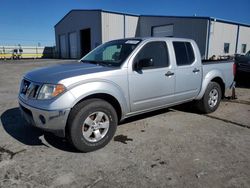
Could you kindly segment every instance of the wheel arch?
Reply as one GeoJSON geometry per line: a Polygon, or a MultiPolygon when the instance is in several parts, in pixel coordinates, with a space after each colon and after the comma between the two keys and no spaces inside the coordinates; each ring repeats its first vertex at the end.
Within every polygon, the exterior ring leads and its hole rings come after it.
{"type": "Polygon", "coordinates": [[[225,90],[225,84],[222,79],[223,78],[217,77],[213,78],[210,82],[215,82],[219,84],[221,89],[222,95],[221,97],[224,98],[225,90]]]}
{"type": "Polygon", "coordinates": [[[114,108],[117,113],[118,119],[119,120],[121,119],[122,115],[122,108],[120,103],[119,102],[113,95],[105,93],[93,93],[95,94],[91,94],[83,98],[77,102],[74,106],[86,100],[91,99],[95,99],[93,98],[100,99],[101,99],[111,104],[114,108]]]}
{"type": "MultiPolygon", "coordinates": [[[[113,95],[105,93],[93,93],[95,94],[91,94],[84,97],[76,103],[75,104],[71,109],[70,114],[73,108],[77,105],[89,99],[101,99],[107,102],[114,107],[115,110],[117,114],[118,120],[118,122],[122,119],[123,113],[121,104],[119,102],[113,95]]],[[[67,121],[65,129],[65,136],[68,137],[69,129],[69,115],[67,121]]]]}
{"type": "Polygon", "coordinates": [[[198,100],[202,98],[206,90],[209,83],[211,82],[215,82],[219,84],[221,88],[222,92],[222,97],[224,97],[225,89],[224,77],[221,71],[216,69],[211,71],[210,71],[204,75],[204,77],[201,88],[200,92],[196,98],[194,99],[197,100],[198,100]]]}

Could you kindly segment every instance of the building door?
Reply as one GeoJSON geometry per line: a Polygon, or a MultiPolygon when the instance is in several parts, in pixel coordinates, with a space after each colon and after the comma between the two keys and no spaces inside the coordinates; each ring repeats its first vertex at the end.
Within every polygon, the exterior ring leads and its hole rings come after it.
{"type": "Polygon", "coordinates": [[[91,29],[89,28],[87,29],[81,30],[81,55],[82,57],[86,55],[89,51],[90,53],[91,47],[91,29]]]}
{"type": "Polygon", "coordinates": [[[172,37],[174,36],[173,31],[173,24],[169,24],[171,25],[156,26],[154,26],[152,27],[152,31],[151,35],[155,37],[172,37]]]}
{"type": "Polygon", "coordinates": [[[69,46],[70,58],[74,58],[73,59],[77,58],[77,37],[76,32],[72,32],[74,33],[70,33],[69,36],[69,46]]]}
{"type": "Polygon", "coordinates": [[[60,35],[59,39],[60,49],[60,57],[63,58],[67,58],[67,54],[66,43],[66,36],[64,35],[60,35]]]}

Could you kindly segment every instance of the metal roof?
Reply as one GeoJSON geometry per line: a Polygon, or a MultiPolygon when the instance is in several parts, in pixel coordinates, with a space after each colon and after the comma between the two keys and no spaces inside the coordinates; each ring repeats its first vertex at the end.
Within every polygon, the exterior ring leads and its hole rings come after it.
{"type": "Polygon", "coordinates": [[[70,11],[53,27],[55,27],[63,20],[72,12],[77,11],[92,11],[95,12],[93,11],[102,12],[117,14],[122,15],[135,16],[139,17],[141,15],[126,13],[113,11],[109,11],[101,9],[74,9],[70,11]]]}
{"type": "Polygon", "coordinates": [[[142,17],[159,17],[172,18],[176,18],[193,19],[203,19],[213,21],[225,23],[237,25],[243,26],[250,27],[250,25],[249,24],[237,22],[223,19],[218,19],[213,17],[193,16],[177,16],[159,15],[143,15],[127,13],[114,11],[110,11],[101,9],[74,9],[70,11],[53,27],[55,27],[71,13],[71,12],[76,11],[92,11],[103,12],[116,14],[123,15],[133,16],[142,17]]]}

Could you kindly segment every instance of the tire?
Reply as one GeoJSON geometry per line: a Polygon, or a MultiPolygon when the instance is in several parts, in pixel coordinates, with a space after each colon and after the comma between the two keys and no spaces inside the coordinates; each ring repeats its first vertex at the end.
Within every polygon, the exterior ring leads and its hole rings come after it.
{"type": "Polygon", "coordinates": [[[220,103],[222,97],[222,93],[221,88],[219,84],[215,82],[210,82],[208,85],[206,90],[201,100],[197,101],[197,107],[200,112],[205,114],[213,112],[217,109],[220,103]]]}
{"type": "Polygon", "coordinates": [[[67,137],[73,146],[78,150],[82,152],[90,152],[101,148],[108,144],[114,135],[116,130],[118,121],[117,114],[115,110],[112,105],[105,101],[100,99],[89,99],[78,104],[74,107],[70,113],[68,120],[67,129],[68,133],[67,137]]]}

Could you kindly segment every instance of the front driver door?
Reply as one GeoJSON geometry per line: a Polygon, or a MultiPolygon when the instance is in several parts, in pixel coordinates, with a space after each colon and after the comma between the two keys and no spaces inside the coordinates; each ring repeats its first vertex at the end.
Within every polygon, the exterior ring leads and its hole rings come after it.
{"type": "Polygon", "coordinates": [[[167,45],[165,41],[156,41],[152,42],[149,42],[144,45],[133,60],[133,64],[134,64],[142,59],[153,59],[153,66],[144,67],[140,70],[132,70],[129,74],[129,89],[131,109],[132,112],[140,111],[158,107],[163,106],[170,102],[174,96],[175,82],[175,73],[173,68],[169,60],[169,55],[167,45]]]}

